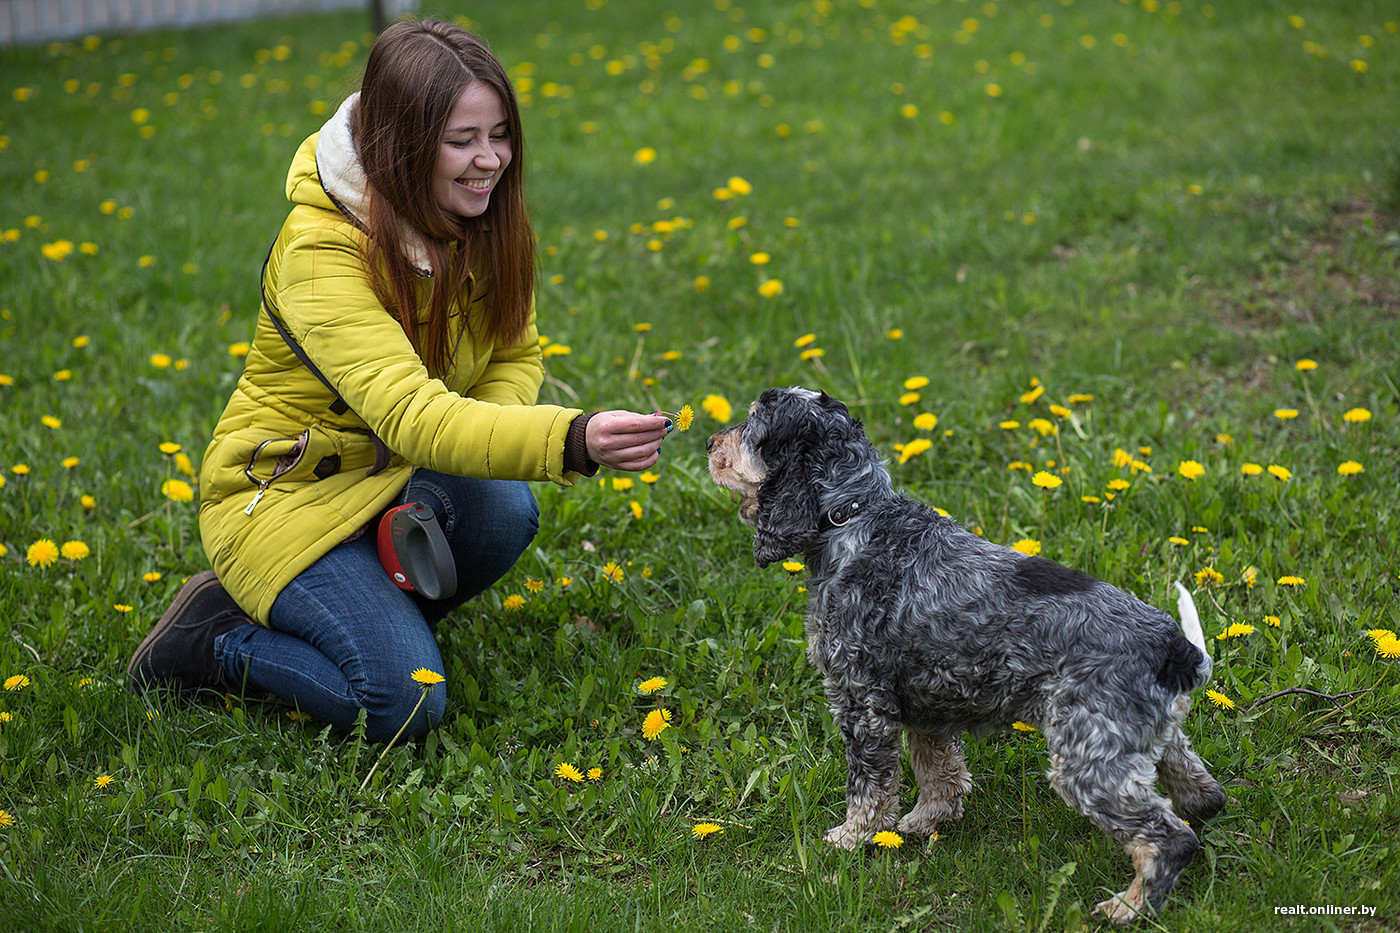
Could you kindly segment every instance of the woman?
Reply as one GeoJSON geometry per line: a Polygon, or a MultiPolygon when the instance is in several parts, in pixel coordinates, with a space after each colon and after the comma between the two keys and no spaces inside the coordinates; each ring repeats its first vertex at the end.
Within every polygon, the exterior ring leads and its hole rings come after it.
{"type": "MultiPolygon", "coordinates": [[[[200,534],[214,569],[192,577],[134,655],[129,666],[133,687],[171,686],[181,691],[254,688],[280,696],[319,720],[349,731],[363,710],[370,740],[387,740],[403,725],[422,694],[413,671],[444,672],[432,628],[450,610],[490,586],[512,566],[537,532],[538,507],[525,481],[548,480],[565,485],[600,468],[641,471],[655,464],[670,424],[662,415],[615,411],[588,413],[536,402],[544,371],[533,310],[534,237],[524,206],[521,120],[512,87],[501,65],[478,39],[456,26],[430,21],[396,23],[379,37],[369,55],[360,91],[298,149],[287,178],[287,195],[294,204],[262,271],[263,307],[243,374],[205,453],[201,474],[200,534]],[[457,577],[456,593],[438,598],[400,588],[382,565],[377,529],[386,510],[411,503],[424,505],[425,529],[451,549],[444,575],[457,577]]],[[[445,690],[434,690],[406,732],[422,736],[444,714],[445,690]]]]}

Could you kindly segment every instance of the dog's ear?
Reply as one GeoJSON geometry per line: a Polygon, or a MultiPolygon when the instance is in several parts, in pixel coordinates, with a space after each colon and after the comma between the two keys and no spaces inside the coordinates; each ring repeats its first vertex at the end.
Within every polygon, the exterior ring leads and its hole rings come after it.
{"type": "Polygon", "coordinates": [[[790,557],[804,550],[817,534],[819,518],[817,492],[811,484],[811,444],[809,439],[797,434],[765,446],[763,454],[767,469],[765,477],[757,492],[757,506],[754,521],[755,532],[754,555],[760,568],[790,557]]]}

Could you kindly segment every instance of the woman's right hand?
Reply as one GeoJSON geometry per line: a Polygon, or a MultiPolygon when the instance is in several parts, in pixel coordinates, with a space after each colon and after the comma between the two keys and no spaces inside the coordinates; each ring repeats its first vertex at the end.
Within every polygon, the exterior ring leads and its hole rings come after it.
{"type": "Polygon", "coordinates": [[[587,422],[586,437],[588,457],[601,466],[616,470],[636,472],[648,469],[658,461],[661,445],[669,431],[667,418],[660,414],[643,414],[623,410],[597,411],[587,422]]]}

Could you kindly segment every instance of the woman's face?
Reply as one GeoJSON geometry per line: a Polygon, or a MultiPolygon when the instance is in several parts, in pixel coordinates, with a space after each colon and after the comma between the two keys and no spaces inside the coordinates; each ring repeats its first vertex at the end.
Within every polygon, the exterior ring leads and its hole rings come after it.
{"type": "Polygon", "coordinates": [[[512,159],[512,143],[506,114],[499,95],[488,83],[475,81],[464,89],[454,106],[439,146],[433,177],[433,197],[443,210],[461,217],[474,217],[486,212],[491,193],[512,159]]]}

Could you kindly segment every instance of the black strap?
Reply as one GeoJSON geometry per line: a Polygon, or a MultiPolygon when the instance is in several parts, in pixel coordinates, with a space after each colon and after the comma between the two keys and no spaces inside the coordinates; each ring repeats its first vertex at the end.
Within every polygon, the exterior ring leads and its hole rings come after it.
{"type": "MultiPolygon", "coordinates": [[[[312,361],[301,346],[295,341],[279,318],[274,305],[267,291],[266,278],[267,268],[276,242],[275,239],[265,259],[260,275],[260,283],[263,305],[272,324],[287,345],[301,362],[333,395],[334,399],[329,408],[335,415],[343,415],[351,410],[349,405],[334,386],[312,361]]],[[[376,433],[369,431],[375,447],[375,463],[367,475],[373,475],[385,469],[393,453],[376,433]]]]}

